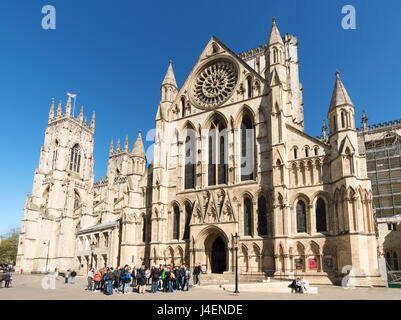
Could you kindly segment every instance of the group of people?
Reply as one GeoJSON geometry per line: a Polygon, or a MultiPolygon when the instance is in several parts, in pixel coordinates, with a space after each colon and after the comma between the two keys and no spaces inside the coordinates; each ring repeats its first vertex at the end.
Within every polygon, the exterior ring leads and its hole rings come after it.
{"type": "Polygon", "coordinates": [[[93,268],[88,271],[88,283],[87,290],[98,292],[103,292],[108,295],[112,295],[114,293],[127,294],[131,293],[131,286],[134,288],[132,292],[136,291],[140,294],[144,294],[147,285],[151,286],[150,293],[155,293],[158,291],[169,293],[180,290],[188,292],[191,275],[193,276],[193,286],[200,285],[201,267],[199,263],[194,269],[192,273],[190,269],[185,265],[178,266],[162,265],[157,265],[153,266],[149,269],[144,264],[140,267],[131,267],[127,265],[115,269],[112,267],[100,269],[96,271],[93,268]]]}
{"type": "Polygon", "coordinates": [[[307,293],[307,289],[306,288],[307,284],[305,280],[303,278],[299,277],[297,277],[297,278],[293,280],[289,287],[291,288],[291,293],[295,292],[296,293],[307,293]]]}
{"type": "MultiPolygon", "coordinates": [[[[75,282],[75,278],[77,274],[75,270],[72,270],[68,269],[64,276],[65,280],[65,284],[68,284],[69,279],[71,279],[70,282],[72,284],[76,283],[75,282]]],[[[56,269],[57,275],[58,273],[58,269],[56,269]]]]}

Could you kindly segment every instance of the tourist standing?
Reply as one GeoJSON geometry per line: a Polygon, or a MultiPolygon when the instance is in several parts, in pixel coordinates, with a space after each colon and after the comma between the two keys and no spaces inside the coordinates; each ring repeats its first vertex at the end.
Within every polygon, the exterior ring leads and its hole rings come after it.
{"type": "Polygon", "coordinates": [[[115,280],[115,275],[113,267],[112,267],[107,271],[105,279],[106,294],[108,295],[112,295],[113,293],[113,283],[115,280]]]}
{"type": "Polygon", "coordinates": [[[140,294],[144,294],[145,292],[146,280],[145,271],[145,265],[141,265],[143,266],[137,271],[138,273],[138,287],[139,285],[138,292],[140,294]]]}
{"type": "Polygon", "coordinates": [[[94,273],[94,269],[90,269],[88,272],[87,279],[88,277],[87,281],[88,279],[88,285],[87,290],[93,291],[92,290],[93,283],[94,273]]]}
{"type": "Polygon", "coordinates": [[[185,271],[184,282],[183,291],[187,291],[189,290],[189,284],[191,273],[189,268],[187,268],[184,266],[185,271]],[[186,290],[185,289],[186,287],[186,290]]]}
{"type": "Polygon", "coordinates": [[[65,284],[68,284],[68,280],[70,276],[70,269],[68,269],[65,274],[65,284]]]}
{"type": "Polygon", "coordinates": [[[125,272],[122,278],[123,280],[124,285],[123,289],[123,293],[125,294],[129,294],[130,292],[131,275],[129,267],[128,266],[125,270],[125,272]]]}
{"type": "Polygon", "coordinates": [[[100,287],[100,283],[102,279],[102,275],[100,271],[97,271],[94,276],[93,281],[94,279],[94,292],[98,292],[100,287]]]}
{"type": "Polygon", "coordinates": [[[157,265],[153,267],[151,274],[152,282],[151,293],[156,293],[158,289],[158,285],[160,277],[160,269],[159,271],[158,265],[157,265]]]}
{"type": "Polygon", "coordinates": [[[75,282],[75,278],[77,274],[74,269],[73,271],[72,269],[71,275],[70,273],[71,277],[71,282],[69,283],[74,284],[75,282]]]}
{"type": "Polygon", "coordinates": [[[166,273],[165,272],[166,286],[166,292],[172,293],[173,291],[172,284],[171,273],[171,269],[172,268],[168,267],[166,273]],[[167,290],[168,288],[168,292],[167,290]]]}
{"type": "Polygon", "coordinates": [[[135,265],[132,270],[131,276],[132,278],[132,285],[134,288],[137,284],[136,277],[137,273],[137,269],[135,265]]]}

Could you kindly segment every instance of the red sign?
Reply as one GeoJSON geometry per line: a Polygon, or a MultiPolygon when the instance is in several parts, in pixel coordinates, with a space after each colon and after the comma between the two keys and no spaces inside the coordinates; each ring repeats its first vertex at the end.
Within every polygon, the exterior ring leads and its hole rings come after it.
{"type": "Polygon", "coordinates": [[[312,258],[310,259],[309,260],[309,269],[312,270],[317,270],[318,268],[318,264],[317,259],[313,258],[312,258]]]}
{"type": "Polygon", "coordinates": [[[202,274],[203,273],[207,273],[207,265],[205,264],[204,263],[201,267],[202,274]]]}

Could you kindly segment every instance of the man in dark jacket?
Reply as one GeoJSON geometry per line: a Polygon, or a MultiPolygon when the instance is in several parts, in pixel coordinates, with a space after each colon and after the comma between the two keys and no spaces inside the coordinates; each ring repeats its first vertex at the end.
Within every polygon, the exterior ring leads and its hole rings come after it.
{"type": "Polygon", "coordinates": [[[159,269],[157,264],[152,270],[151,273],[152,284],[151,293],[156,293],[158,288],[158,284],[161,274],[160,270],[159,269]]]}
{"type": "Polygon", "coordinates": [[[195,266],[193,273],[193,276],[194,286],[200,285],[200,279],[201,267],[199,263],[195,266]]]}
{"type": "Polygon", "coordinates": [[[137,276],[139,288],[138,291],[139,294],[144,294],[145,292],[146,281],[145,270],[145,265],[141,265],[143,266],[141,268],[137,270],[137,276]]]}
{"type": "Polygon", "coordinates": [[[113,280],[114,282],[116,278],[114,273],[114,269],[112,268],[110,268],[106,274],[105,284],[106,288],[106,294],[108,295],[112,295],[113,293],[113,280]]]}
{"type": "Polygon", "coordinates": [[[179,281],[181,289],[182,290],[184,290],[185,278],[186,271],[185,266],[186,265],[182,265],[179,271],[179,280],[181,281],[179,281]]]}

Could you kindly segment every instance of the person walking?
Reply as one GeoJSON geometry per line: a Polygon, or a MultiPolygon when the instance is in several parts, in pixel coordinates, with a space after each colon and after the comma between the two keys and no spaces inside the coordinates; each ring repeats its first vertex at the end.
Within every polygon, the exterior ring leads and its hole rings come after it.
{"type": "Polygon", "coordinates": [[[194,276],[193,278],[194,286],[196,286],[200,285],[200,281],[201,267],[200,263],[199,263],[195,266],[193,274],[194,276]]]}
{"type": "Polygon", "coordinates": [[[102,279],[102,275],[100,271],[97,271],[94,276],[93,281],[94,279],[94,292],[99,292],[100,287],[100,283],[102,279]]]}
{"type": "Polygon", "coordinates": [[[5,288],[9,288],[9,286],[12,280],[12,276],[10,272],[10,271],[7,270],[4,278],[5,282],[5,288]]]}
{"type": "Polygon", "coordinates": [[[88,285],[87,290],[93,291],[92,290],[94,275],[94,269],[90,269],[88,272],[87,278],[88,282],[88,285]]]}
{"type": "Polygon", "coordinates": [[[70,273],[71,277],[71,282],[69,283],[74,284],[75,282],[75,278],[77,274],[74,269],[73,271],[72,269],[71,275],[70,273]]]}

